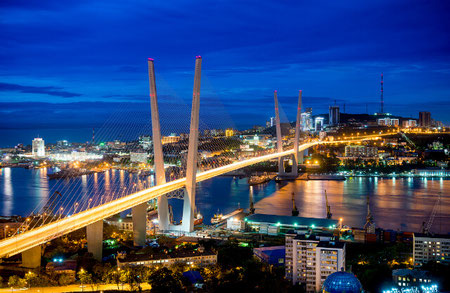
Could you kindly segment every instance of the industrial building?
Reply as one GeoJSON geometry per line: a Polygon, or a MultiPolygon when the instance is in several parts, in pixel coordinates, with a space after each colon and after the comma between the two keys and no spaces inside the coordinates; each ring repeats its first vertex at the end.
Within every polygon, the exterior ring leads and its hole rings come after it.
{"type": "Polygon", "coordinates": [[[276,235],[283,234],[291,230],[325,229],[333,229],[338,226],[339,221],[337,220],[320,218],[312,218],[292,216],[284,216],[261,214],[253,214],[243,218],[249,228],[253,231],[257,232],[261,234],[276,235]]]}

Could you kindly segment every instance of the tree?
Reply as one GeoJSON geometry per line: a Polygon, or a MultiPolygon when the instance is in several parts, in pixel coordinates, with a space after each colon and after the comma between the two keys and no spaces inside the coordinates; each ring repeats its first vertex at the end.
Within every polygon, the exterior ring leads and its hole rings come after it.
{"type": "Polygon", "coordinates": [[[120,276],[121,276],[119,268],[110,268],[106,275],[106,282],[112,284],[116,284],[118,290],[120,289],[119,286],[121,282],[120,276]]]}
{"type": "Polygon", "coordinates": [[[141,288],[141,284],[145,279],[146,275],[146,267],[142,266],[135,266],[131,267],[125,267],[120,270],[120,281],[129,285],[131,291],[139,290],[140,292],[141,288]]]}
{"type": "Polygon", "coordinates": [[[65,286],[71,284],[73,281],[72,277],[68,274],[62,274],[59,276],[58,283],[61,286],[65,286]]]}
{"type": "Polygon", "coordinates": [[[8,286],[14,288],[22,288],[26,287],[26,283],[25,279],[20,278],[16,275],[12,275],[14,276],[10,276],[8,280],[8,286]]]}
{"type": "Polygon", "coordinates": [[[150,275],[146,281],[152,286],[152,292],[159,293],[159,292],[163,293],[170,292],[180,292],[182,289],[180,279],[177,275],[172,273],[169,269],[164,267],[155,271],[150,275]]]}
{"type": "Polygon", "coordinates": [[[93,285],[93,280],[92,275],[82,268],[77,274],[79,279],[81,283],[82,288],[83,288],[83,284],[91,284],[92,288],[92,290],[94,290],[93,285]]]}
{"type": "Polygon", "coordinates": [[[32,286],[37,286],[39,282],[39,279],[37,274],[31,271],[27,272],[29,273],[26,273],[24,278],[29,288],[34,287],[32,286]]]}

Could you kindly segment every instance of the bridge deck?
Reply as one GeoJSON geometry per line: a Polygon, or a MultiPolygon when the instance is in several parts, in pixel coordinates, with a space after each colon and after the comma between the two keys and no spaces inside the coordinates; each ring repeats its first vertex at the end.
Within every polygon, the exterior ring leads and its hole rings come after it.
{"type": "MultiPolygon", "coordinates": [[[[182,178],[162,185],[158,185],[92,208],[53,222],[0,241],[0,257],[5,257],[17,254],[61,236],[79,229],[90,224],[114,215],[167,193],[171,192],[184,187],[186,183],[186,178],[182,178]]],[[[280,153],[274,153],[237,162],[228,165],[198,173],[196,178],[196,182],[200,182],[235,170],[262,162],[293,154],[295,149],[291,149],[280,153]]],[[[344,143],[367,140],[382,136],[391,135],[395,133],[387,133],[361,137],[355,139],[336,141],[317,141],[303,144],[299,146],[299,152],[316,145],[323,144],[344,143]]]]}

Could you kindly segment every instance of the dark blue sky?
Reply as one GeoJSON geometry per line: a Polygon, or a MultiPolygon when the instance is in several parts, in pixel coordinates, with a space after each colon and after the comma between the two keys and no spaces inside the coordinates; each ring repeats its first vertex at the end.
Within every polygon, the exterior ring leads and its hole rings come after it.
{"type": "MultiPolygon", "coordinates": [[[[347,112],[364,113],[368,104],[371,114],[379,109],[379,74],[385,72],[385,110],[396,114],[417,117],[420,110],[429,110],[435,119],[450,123],[450,1],[183,1],[118,1],[2,0],[0,4],[0,110],[1,116],[0,129],[23,128],[47,128],[56,125],[67,128],[100,126],[118,109],[141,112],[148,106],[147,56],[155,58],[161,112],[168,111],[167,117],[171,117],[171,104],[184,101],[188,113],[192,90],[195,55],[203,55],[202,92],[202,110],[211,120],[207,124],[213,127],[216,119],[221,126],[248,127],[255,124],[263,124],[273,113],[272,91],[277,88],[283,109],[290,120],[294,120],[297,91],[304,89],[304,107],[312,107],[314,113],[325,112],[331,103],[346,104],[347,112]]],[[[149,118],[144,113],[140,121],[149,118]]]]}

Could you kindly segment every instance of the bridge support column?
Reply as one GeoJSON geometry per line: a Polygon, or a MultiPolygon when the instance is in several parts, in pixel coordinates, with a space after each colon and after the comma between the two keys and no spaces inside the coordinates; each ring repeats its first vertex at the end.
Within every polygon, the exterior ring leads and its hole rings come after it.
{"type": "Polygon", "coordinates": [[[95,222],[87,226],[86,225],[87,242],[88,252],[92,253],[94,258],[100,261],[102,260],[103,238],[103,220],[102,220],[95,222]]]}
{"type": "MultiPolygon", "coordinates": [[[[279,108],[277,94],[277,90],[274,91],[275,112],[276,127],[277,147],[277,152],[281,152],[283,151],[282,144],[282,138],[280,121],[279,112],[279,108]]],[[[278,175],[284,175],[284,159],[285,158],[281,157],[278,160],[278,175]]]]}
{"type": "Polygon", "coordinates": [[[39,245],[22,252],[22,265],[20,266],[27,268],[36,268],[40,267],[41,263],[42,249],[41,245],[39,245]]]}
{"type": "Polygon", "coordinates": [[[296,120],[295,132],[294,149],[294,162],[292,168],[292,173],[296,178],[298,175],[299,150],[298,152],[299,145],[300,134],[301,122],[301,116],[302,96],[302,92],[300,89],[299,93],[298,104],[296,120]]]}
{"type": "MultiPolygon", "coordinates": [[[[157,100],[156,84],[155,79],[154,60],[150,57],[148,60],[149,86],[151,107],[152,131],[155,175],[156,185],[160,185],[166,183],[162,143],[161,138],[160,125],[159,112],[157,100]]],[[[158,198],[158,223],[160,231],[164,231],[169,229],[169,220],[168,201],[166,195],[163,195],[158,198]]]]}
{"type": "Polygon", "coordinates": [[[300,151],[298,154],[298,160],[299,164],[303,164],[304,162],[304,151],[300,151]]]}
{"type": "Polygon", "coordinates": [[[187,232],[192,232],[194,228],[195,194],[196,190],[196,179],[198,155],[198,138],[200,95],[201,65],[203,59],[199,56],[196,57],[195,68],[194,85],[193,94],[191,116],[189,141],[188,154],[186,170],[186,188],[183,206],[182,227],[182,231],[187,232]]]}
{"type": "Polygon", "coordinates": [[[147,213],[147,203],[143,203],[132,208],[133,233],[134,241],[134,246],[145,246],[146,235],[147,213]]]}

